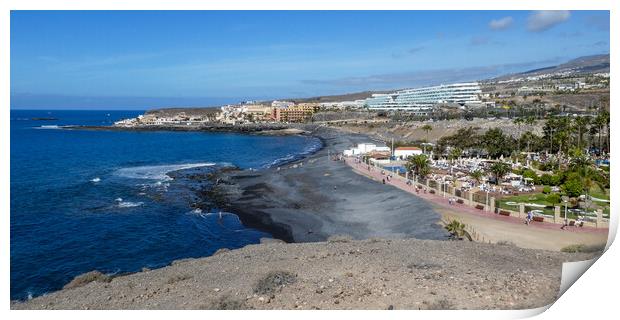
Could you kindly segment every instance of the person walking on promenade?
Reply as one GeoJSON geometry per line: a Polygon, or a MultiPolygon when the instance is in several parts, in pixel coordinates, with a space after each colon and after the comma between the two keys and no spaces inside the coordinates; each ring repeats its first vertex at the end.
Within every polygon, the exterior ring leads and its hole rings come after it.
{"type": "Polygon", "coordinates": [[[525,222],[528,226],[532,220],[533,217],[532,212],[533,211],[529,211],[526,217],[526,220],[525,222]]]}

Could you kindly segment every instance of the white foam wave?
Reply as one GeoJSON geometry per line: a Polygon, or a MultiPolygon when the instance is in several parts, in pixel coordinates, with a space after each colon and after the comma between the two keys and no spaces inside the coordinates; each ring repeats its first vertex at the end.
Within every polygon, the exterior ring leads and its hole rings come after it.
{"type": "Polygon", "coordinates": [[[124,201],[120,201],[122,202],[118,202],[117,206],[120,208],[128,208],[141,206],[145,203],[141,202],[136,202],[124,201]]]}
{"type": "Polygon", "coordinates": [[[303,150],[299,153],[295,154],[288,154],[269,163],[264,166],[268,168],[270,167],[274,167],[278,165],[282,165],[299,160],[318,151],[323,147],[323,143],[317,139],[311,143],[303,150]]]}
{"type": "Polygon", "coordinates": [[[94,182],[96,183],[101,181],[102,180],[98,177],[96,177],[94,178],[89,181],[94,182]]]}
{"type": "Polygon", "coordinates": [[[126,178],[135,179],[157,180],[161,181],[172,180],[167,174],[174,171],[208,166],[214,166],[216,163],[195,163],[191,164],[166,165],[144,166],[123,168],[116,171],[115,175],[126,178]]]}
{"type": "Polygon", "coordinates": [[[63,127],[56,125],[42,125],[38,127],[35,127],[35,129],[60,129],[63,127]]]}

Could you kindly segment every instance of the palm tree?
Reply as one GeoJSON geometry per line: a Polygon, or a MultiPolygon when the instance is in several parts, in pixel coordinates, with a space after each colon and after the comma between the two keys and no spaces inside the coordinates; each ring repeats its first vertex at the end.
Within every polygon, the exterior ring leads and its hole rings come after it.
{"type": "Polygon", "coordinates": [[[453,220],[449,222],[444,222],[445,226],[444,228],[449,232],[454,239],[462,240],[465,236],[469,241],[473,240],[471,236],[465,229],[466,225],[456,220],[453,220]]]}
{"type": "Polygon", "coordinates": [[[448,156],[452,163],[454,162],[454,160],[458,159],[461,157],[462,153],[462,149],[458,148],[459,147],[455,147],[451,149],[449,154],[448,156]]]}
{"type": "Polygon", "coordinates": [[[581,148],[581,143],[583,139],[583,134],[588,130],[588,126],[590,123],[590,118],[586,116],[583,117],[578,117],[578,118],[574,120],[573,125],[574,129],[577,133],[577,146],[580,150],[581,148]]]}
{"type": "Polygon", "coordinates": [[[593,162],[586,156],[582,154],[579,154],[572,158],[569,165],[569,169],[574,172],[576,172],[579,176],[586,192],[586,199],[589,199],[589,194],[591,190],[596,184],[601,190],[605,190],[604,184],[600,182],[602,180],[599,172],[593,168],[593,162]]]}
{"type": "Polygon", "coordinates": [[[598,135],[598,145],[599,153],[602,152],[602,142],[601,138],[603,130],[603,129],[609,122],[609,114],[605,112],[599,112],[599,113],[595,118],[593,121],[593,125],[596,126],[598,135]]]}
{"type": "Polygon", "coordinates": [[[469,173],[469,176],[476,181],[477,184],[480,184],[480,182],[483,176],[484,176],[484,172],[481,170],[476,170],[474,171],[469,173]]]}
{"type": "Polygon", "coordinates": [[[408,171],[412,172],[416,175],[425,176],[430,172],[429,161],[426,155],[421,154],[419,155],[410,156],[408,161],[405,165],[408,171]]]}
{"type": "Polygon", "coordinates": [[[500,184],[501,180],[510,170],[510,165],[502,162],[496,162],[490,167],[490,171],[495,175],[496,180],[496,184],[500,184]]]}
{"type": "MultiPolygon", "coordinates": [[[[522,118],[515,118],[513,121],[513,123],[517,125],[518,129],[518,136],[521,136],[521,125],[526,121],[522,118]]],[[[520,146],[520,140],[518,140],[518,146],[517,150],[520,151],[521,151],[520,146]]]]}
{"type": "Polygon", "coordinates": [[[531,116],[528,116],[530,117],[525,118],[524,122],[526,125],[530,125],[531,126],[536,124],[536,122],[537,122],[535,117],[531,116]]]}
{"type": "MultiPolygon", "coordinates": [[[[426,143],[430,142],[429,141],[429,136],[428,138],[429,132],[433,130],[433,127],[431,125],[427,124],[426,124],[420,128],[426,132],[426,143]]],[[[425,144],[424,147],[424,153],[426,153],[425,148],[425,144]]]]}

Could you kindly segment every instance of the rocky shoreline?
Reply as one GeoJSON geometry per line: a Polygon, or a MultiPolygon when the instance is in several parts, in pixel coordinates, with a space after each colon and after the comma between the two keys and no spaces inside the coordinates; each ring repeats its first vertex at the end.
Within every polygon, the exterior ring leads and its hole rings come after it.
{"type": "Polygon", "coordinates": [[[71,287],[24,302],[13,301],[10,309],[415,309],[521,309],[541,307],[554,302],[559,291],[562,262],[589,259],[591,255],[581,253],[574,254],[517,248],[509,245],[495,245],[462,241],[436,241],[411,239],[389,240],[376,239],[353,241],[343,237],[335,237],[326,242],[285,244],[272,241],[231,251],[222,250],[210,257],[177,261],[170,266],[112,278],[90,276],[74,282],[71,287]]]}
{"type": "Polygon", "coordinates": [[[248,124],[236,125],[216,123],[206,123],[208,124],[188,125],[148,125],[138,126],[105,126],[73,125],[63,126],[62,129],[77,130],[89,130],[112,131],[165,131],[196,132],[225,132],[251,134],[277,134],[288,135],[301,134],[306,133],[302,130],[293,128],[289,125],[276,123],[254,124],[248,124]]]}

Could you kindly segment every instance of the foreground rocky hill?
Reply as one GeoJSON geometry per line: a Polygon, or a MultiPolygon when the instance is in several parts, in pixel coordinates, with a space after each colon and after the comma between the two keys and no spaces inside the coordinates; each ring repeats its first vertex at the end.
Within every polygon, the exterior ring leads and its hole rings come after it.
{"type": "Polygon", "coordinates": [[[352,241],[345,237],[332,237],[328,242],[288,244],[266,238],[265,243],[230,251],[223,250],[210,257],[178,261],[167,267],[113,278],[95,273],[76,278],[66,289],[24,302],[12,302],[11,309],[509,309],[541,307],[554,301],[559,290],[562,262],[588,259],[590,255],[522,249],[509,245],[495,245],[461,241],[405,240],[372,240],[352,241]]]}

